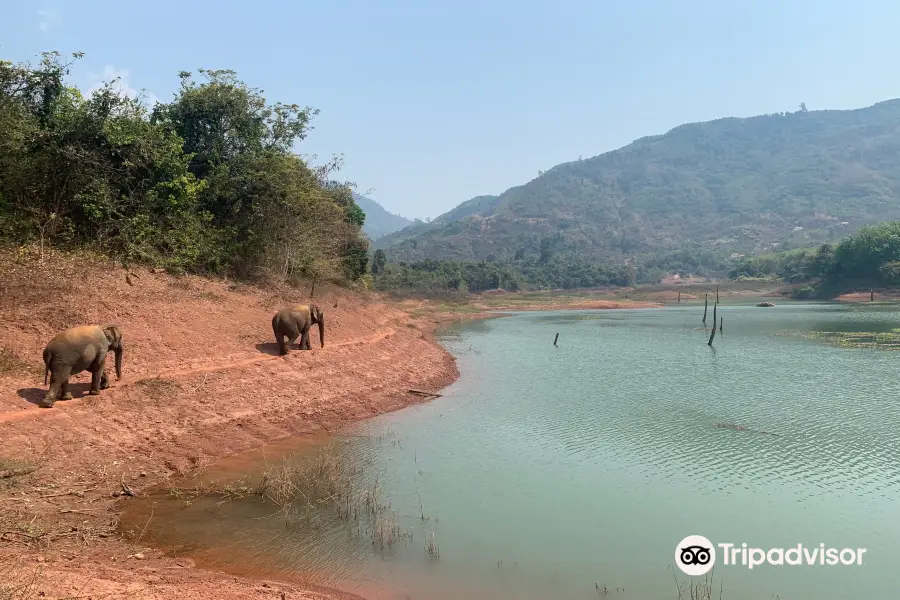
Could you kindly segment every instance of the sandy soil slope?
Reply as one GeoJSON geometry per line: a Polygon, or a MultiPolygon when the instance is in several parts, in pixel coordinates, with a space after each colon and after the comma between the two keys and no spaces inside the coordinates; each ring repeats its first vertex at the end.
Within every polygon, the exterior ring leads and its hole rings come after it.
{"type": "Polygon", "coordinates": [[[164,559],[118,538],[112,530],[124,483],[136,493],[167,478],[199,468],[221,457],[298,433],[315,431],[422,401],[410,388],[438,390],[458,376],[452,357],[431,339],[432,323],[414,321],[406,313],[341,289],[320,287],[315,293],[326,314],[326,348],[319,349],[315,331],[312,351],[293,351],[286,357],[277,356],[270,318],[279,307],[310,300],[295,290],[264,290],[190,277],[177,278],[140,269],[128,284],[122,269],[68,256],[51,257],[42,268],[31,256],[17,264],[7,255],[0,258],[0,476],[4,466],[39,465],[31,474],[0,479],[0,582],[41,569],[32,591],[53,597],[113,594],[136,598],[281,598],[336,598],[344,595],[302,586],[244,580],[191,568],[190,561],[164,559]],[[73,400],[59,401],[52,410],[35,406],[44,393],[41,350],[54,333],[74,324],[120,322],[125,346],[123,378],[97,396],[87,396],[89,373],[73,378],[73,400]]]}

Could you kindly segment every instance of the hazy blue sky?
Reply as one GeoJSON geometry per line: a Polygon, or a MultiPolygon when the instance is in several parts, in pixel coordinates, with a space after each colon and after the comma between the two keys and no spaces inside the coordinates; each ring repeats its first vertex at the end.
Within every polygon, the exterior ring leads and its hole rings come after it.
{"type": "Polygon", "coordinates": [[[300,151],[325,159],[334,153],[345,154],[345,176],[390,210],[412,217],[435,216],[476,195],[500,193],[561,162],[596,155],[686,122],[794,110],[802,100],[812,109],[857,108],[900,95],[900,3],[895,0],[848,2],[833,1],[549,0],[353,0],[228,2],[156,0],[152,2],[6,0],[0,22],[0,58],[26,60],[43,50],[84,51],[86,55],[73,74],[73,82],[88,90],[104,77],[120,73],[130,88],[144,89],[167,101],[178,85],[177,72],[201,67],[234,69],[249,84],[264,89],[269,99],[314,106],[322,111],[300,151]]]}

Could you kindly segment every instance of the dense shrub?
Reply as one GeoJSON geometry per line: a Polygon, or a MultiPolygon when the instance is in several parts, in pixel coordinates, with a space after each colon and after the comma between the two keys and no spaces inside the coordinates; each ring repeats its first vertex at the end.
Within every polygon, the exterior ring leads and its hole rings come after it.
{"type": "Polygon", "coordinates": [[[201,81],[182,71],[181,86],[173,100],[148,110],[141,99],[118,93],[110,83],[87,97],[64,81],[70,67],[58,53],[44,53],[39,66],[0,61],[0,241],[20,244],[35,240],[61,247],[84,247],[100,251],[125,263],[138,262],[198,273],[226,273],[247,277],[274,275],[285,278],[356,279],[366,271],[368,241],[359,232],[366,216],[355,203],[349,186],[330,179],[338,162],[314,169],[291,150],[306,135],[316,110],[295,105],[269,104],[259,90],[249,88],[230,71],[200,71],[201,81]]]}

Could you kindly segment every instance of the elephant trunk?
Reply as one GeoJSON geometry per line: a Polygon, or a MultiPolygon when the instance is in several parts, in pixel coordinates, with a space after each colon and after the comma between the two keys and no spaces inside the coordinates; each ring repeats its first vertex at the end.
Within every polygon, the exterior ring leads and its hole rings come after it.
{"type": "Polygon", "coordinates": [[[320,342],[320,347],[324,349],[324,339],[325,331],[324,316],[320,314],[317,319],[318,323],[320,342]]]}
{"type": "Polygon", "coordinates": [[[121,373],[123,350],[121,345],[115,349],[115,368],[117,380],[121,380],[121,373]]]}

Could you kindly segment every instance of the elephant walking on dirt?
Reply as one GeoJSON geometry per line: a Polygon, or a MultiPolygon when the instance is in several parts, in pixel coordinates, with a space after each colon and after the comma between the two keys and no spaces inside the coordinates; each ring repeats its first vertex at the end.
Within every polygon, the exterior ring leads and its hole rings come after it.
{"type": "Polygon", "coordinates": [[[42,353],[45,366],[45,385],[47,381],[47,373],[51,374],[49,390],[39,406],[50,409],[57,399],[71,400],[72,396],[68,389],[68,381],[70,376],[86,370],[92,372],[90,395],[97,395],[101,389],[109,388],[108,378],[105,371],[106,357],[109,351],[115,351],[115,367],[117,380],[121,379],[121,370],[123,349],[121,328],[117,325],[108,324],[101,326],[80,326],[71,328],[55,336],[48,344],[42,353]]]}
{"type": "Polygon", "coordinates": [[[298,305],[293,307],[282,309],[272,318],[272,327],[281,356],[287,354],[288,350],[284,338],[288,338],[288,345],[294,343],[300,336],[300,350],[310,350],[309,330],[312,325],[317,324],[319,329],[320,344],[323,349],[325,328],[323,311],[317,305],[298,305]]]}

